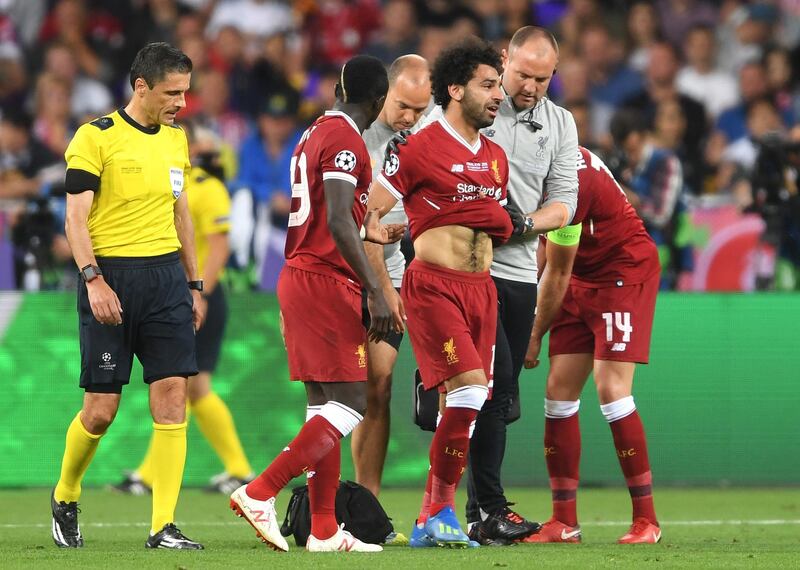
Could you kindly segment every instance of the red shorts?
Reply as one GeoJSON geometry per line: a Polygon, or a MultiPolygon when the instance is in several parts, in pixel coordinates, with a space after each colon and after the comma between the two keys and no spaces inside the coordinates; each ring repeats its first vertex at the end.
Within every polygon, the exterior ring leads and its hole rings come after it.
{"type": "Polygon", "coordinates": [[[659,282],[659,274],[642,283],[617,287],[592,288],[570,285],[566,293],[562,306],[551,327],[549,339],[549,355],[593,353],[595,359],[627,362],[648,363],[651,333],[659,282]]]}
{"type": "Polygon", "coordinates": [[[496,334],[497,308],[497,292],[489,272],[473,273],[457,271],[414,259],[404,274],[401,293],[407,314],[409,335],[425,390],[438,386],[444,391],[443,382],[463,372],[482,368],[491,385],[496,334]]]}
{"type": "Polygon", "coordinates": [[[291,380],[322,382],[365,382],[367,378],[366,347],[366,330],[362,324],[361,311],[361,295],[358,289],[334,277],[287,266],[283,267],[278,280],[277,293],[284,324],[284,334],[291,380]]]}

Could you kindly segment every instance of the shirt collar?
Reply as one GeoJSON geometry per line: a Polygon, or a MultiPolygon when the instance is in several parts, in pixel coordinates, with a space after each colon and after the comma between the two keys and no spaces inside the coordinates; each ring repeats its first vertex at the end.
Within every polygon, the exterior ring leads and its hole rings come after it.
{"type": "Polygon", "coordinates": [[[439,120],[439,121],[445,131],[474,154],[478,153],[481,147],[481,142],[480,133],[476,142],[472,145],[457,132],[447,121],[443,113],[439,120]]]}
{"type": "Polygon", "coordinates": [[[325,112],[325,116],[334,116],[343,118],[349,123],[359,136],[361,136],[361,133],[358,127],[352,118],[347,114],[341,111],[335,110],[329,110],[325,112]]]}

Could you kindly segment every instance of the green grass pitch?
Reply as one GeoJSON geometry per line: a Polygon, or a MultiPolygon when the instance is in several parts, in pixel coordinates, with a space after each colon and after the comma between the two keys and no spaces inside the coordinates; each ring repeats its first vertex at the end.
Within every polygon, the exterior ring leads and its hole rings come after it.
{"type": "MultiPolygon", "coordinates": [[[[55,548],[50,535],[49,489],[0,491],[0,568],[51,568],[61,570],[76,568],[146,569],[267,568],[358,568],[404,570],[419,568],[643,568],[800,568],[800,489],[694,489],[656,488],[656,505],[662,522],[663,538],[660,545],[619,546],[613,543],[626,530],[631,511],[626,490],[588,489],[579,492],[579,513],[585,538],[581,545],[519,545],[511,547],[462,550],[422,549],[392,546],[377,554],[310,554],[295,546],[287,555],[270,551],[255,538],[252,528],[228,510],[226,497],[191,489],[182,492],[178,510],[178,524],[187,535],[206,544],[205,552],[147,551],[143,546],[149,526],[150,498],[121,496],[104,490],[86,489],[81,502],[81,522],[86,544],[82,550],[62,550],[55,548]]],[[[421,490],[389,489],[380,496],[398,531],[408,534],[421,496],[421,490]]],[[[508,495],[522,513],[540,520],[550,515],[549,494],[545,489],[510,489],[508,495]]],[[[279,502],[281,516],[289,493],[284,491],[279,502]]],[[[458,496],[459,510],[463,509],[464,496],[458,496]]]]}

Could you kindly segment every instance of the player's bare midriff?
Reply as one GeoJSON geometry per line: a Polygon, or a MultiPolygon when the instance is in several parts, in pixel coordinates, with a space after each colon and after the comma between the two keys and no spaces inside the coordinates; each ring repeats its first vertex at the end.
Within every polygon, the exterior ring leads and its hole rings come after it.
{"type": "Polygon", "coordinates": [[[483,272],[488,271],[492,261],[493,252],[491,239],[487,233],[464,226],[454,225],[448,225],[429,229],[424,232],[414,240],[415,257],[421,261],[460,271],[471,272],[483,272]]]}

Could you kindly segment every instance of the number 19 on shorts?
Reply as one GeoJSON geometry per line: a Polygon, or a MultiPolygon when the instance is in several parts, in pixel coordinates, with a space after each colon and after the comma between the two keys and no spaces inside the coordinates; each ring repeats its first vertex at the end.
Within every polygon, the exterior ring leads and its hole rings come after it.
{"type": "Polygon", "coordinates": [[[615,343],[611,350],[622,351],[626,350],[625,343],[630,342],[631,336],[633,329],[631,322],[630,312],[607,312],[601,313],[606,325],[606,341],[610,343],[615,343]],[[615,329],[622,333],[621,342],[616,342],[614,338],[615,329]]]}

